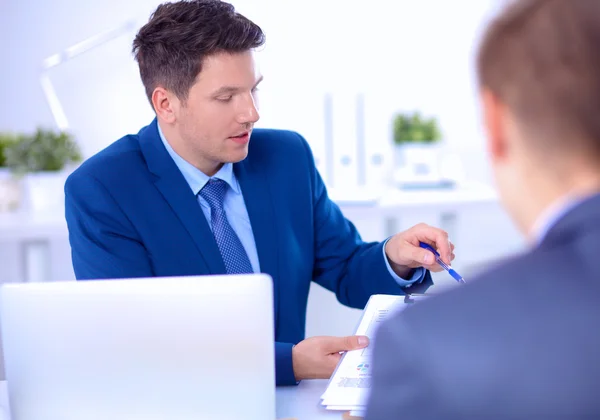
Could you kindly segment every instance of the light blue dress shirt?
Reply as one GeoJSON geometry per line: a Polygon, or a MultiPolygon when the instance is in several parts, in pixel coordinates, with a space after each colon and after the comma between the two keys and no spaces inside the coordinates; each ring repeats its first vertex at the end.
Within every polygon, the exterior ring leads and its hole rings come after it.
{"type": "MultiPolygon", "coordinates": [[[[229,185],[224,200],[224,210],[231,226],[239,238],[248,256],[254,272],[259,274],[260,266],[256,246],[248,213],[239,183],[233,171],[232,163],[226,163],[213,177],[223,180],[229,185]]],[[[208,202],[199,195],[200,191],[211,178],[185,160],[174,151],[164,136],[159,125],[158,129],[160,137],[166,149],[184,177],[195,195],[211,229],[211,211],[208,202]]],[[[410,279],[402,279],[393,271],[386,256],[384,247],[383,256],[388,270],[397,283],[403,287],[422,281],[425,276],[425,270],[421,268],[415,269],[410,279]]]]}

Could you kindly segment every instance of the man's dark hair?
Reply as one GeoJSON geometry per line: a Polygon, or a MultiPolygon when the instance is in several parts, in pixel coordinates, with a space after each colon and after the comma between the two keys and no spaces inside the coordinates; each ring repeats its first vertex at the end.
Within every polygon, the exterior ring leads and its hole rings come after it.
{"type": "Polygon", "coordinates": [[[541,151],[575,153],[595,159],[600,159],[600,0],[515,0],[488,28],[479,49],[477,68],[480,85],[495,94],[513,113],[532,141],[539,140],[539,144],[531,144],[541,151]]]}
{"type": "Polygon", "coordinates": [[[265,36],[260,27],[237,12],[231,4],[217,0],[185,0],[176,2],[161,4],[152,15],[148,23],[139,30],[133,43],[133,52],[139,65],[140,75],[150,102],[154,88],[161,86],[175,93],[182,102],[186,100],[190,89],[201,70],[204,58],[217,53],[239,53],[262,46],[265,41],[265,36]]]}

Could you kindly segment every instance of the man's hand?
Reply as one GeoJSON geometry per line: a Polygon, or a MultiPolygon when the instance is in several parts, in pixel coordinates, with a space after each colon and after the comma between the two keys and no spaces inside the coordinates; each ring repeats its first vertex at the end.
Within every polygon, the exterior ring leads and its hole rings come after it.
{"type": "Polygon", "coordinates": [[[341,352],[359,349],[367,347],[369,343],[368,337],[364,336],[331,337],[329,336],[319,336],[305,339],[293,347],[292,354],[293,369],[296,380],[313,379],[329,379],[336,367],[341,357],[341,352]]]}
{"type": "Polygon", "coordinates": [[[395,235],[386,243],[385,252],[390,264],[395,272],[401,277],[405,278],[413,268],[422,267],[435,272],[441,271],[443,269],[436,263],[434,254],[430,251],[420,247],[419,242],[425,242],[429,244],[438,251],[443,261],[449,265],[454,258],[453,251],[454,247],[449,240],[447,232],[440,229],[422,223],[395,235]]]}

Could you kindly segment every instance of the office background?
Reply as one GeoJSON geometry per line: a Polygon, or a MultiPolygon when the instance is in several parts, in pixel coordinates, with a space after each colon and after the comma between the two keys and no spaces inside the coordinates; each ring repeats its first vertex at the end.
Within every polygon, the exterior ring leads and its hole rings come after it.
{"type": "MultiPolygon", "coordinates": [[[[367,3],[336,0],[232,0],[237,9],[259,24],[267,34],[267,43],[258,56],[265,79],[259,94],[261,119],[257,126],[297,130],[307,138],[332,197],[367,240],[379,240],[422,221],[447,228],[456,247],[455,268],[467,278],[491,262],[521,249],[525,245],[497,200],[485,150],[474,75],[474,53],[484,24],[501,2],[497,0],[447,2],[443,0],[373,0],[367,3]],[[443,135],[437,151],[444,177],[454,182],[454,188],[399,188],[396,174],[397,154],[392,141],[392,117],[398,112],[417,111],[437,119],[443,135]]],[[[78,2],[73,0],[0,0],[0,55],[2,59],[0,86],[3,97],[0,131],[30,132],[39,126],[68,129],[74,134],[85,159],[126,133],[136,132],[153,118],[131,54],[131,39],[160,1],[148,0],[78,2]]],[[[0,282],[73,280],[68,239],[61,207],[55,204],[33,211],[24,182],[20,183],[21,207],[0,213],[0,282]]],[[[351,334],[360,313],[340,306],[330,294],[315,286],[311,291],[307,330],[308,335],[351,334]]],[[[444,272],[434,276],[442,287],[455,286],[444,272]]],[[[60,203],[62,190],[51,192],[60,203]]]]}

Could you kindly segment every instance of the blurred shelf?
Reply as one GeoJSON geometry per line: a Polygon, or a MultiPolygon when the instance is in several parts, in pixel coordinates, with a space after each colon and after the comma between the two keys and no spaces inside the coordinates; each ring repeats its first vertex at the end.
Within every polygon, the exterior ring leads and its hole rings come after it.
{"type": "Polygon", "coordinates": [[[18,212],[0,213],[0,241],[9,241],[18,240],[22,241],[33,240],[39,240],[61,236],[68,236],[68,232],[63,210],[63,213],[56,212],[40,213],[18,212]]]}

